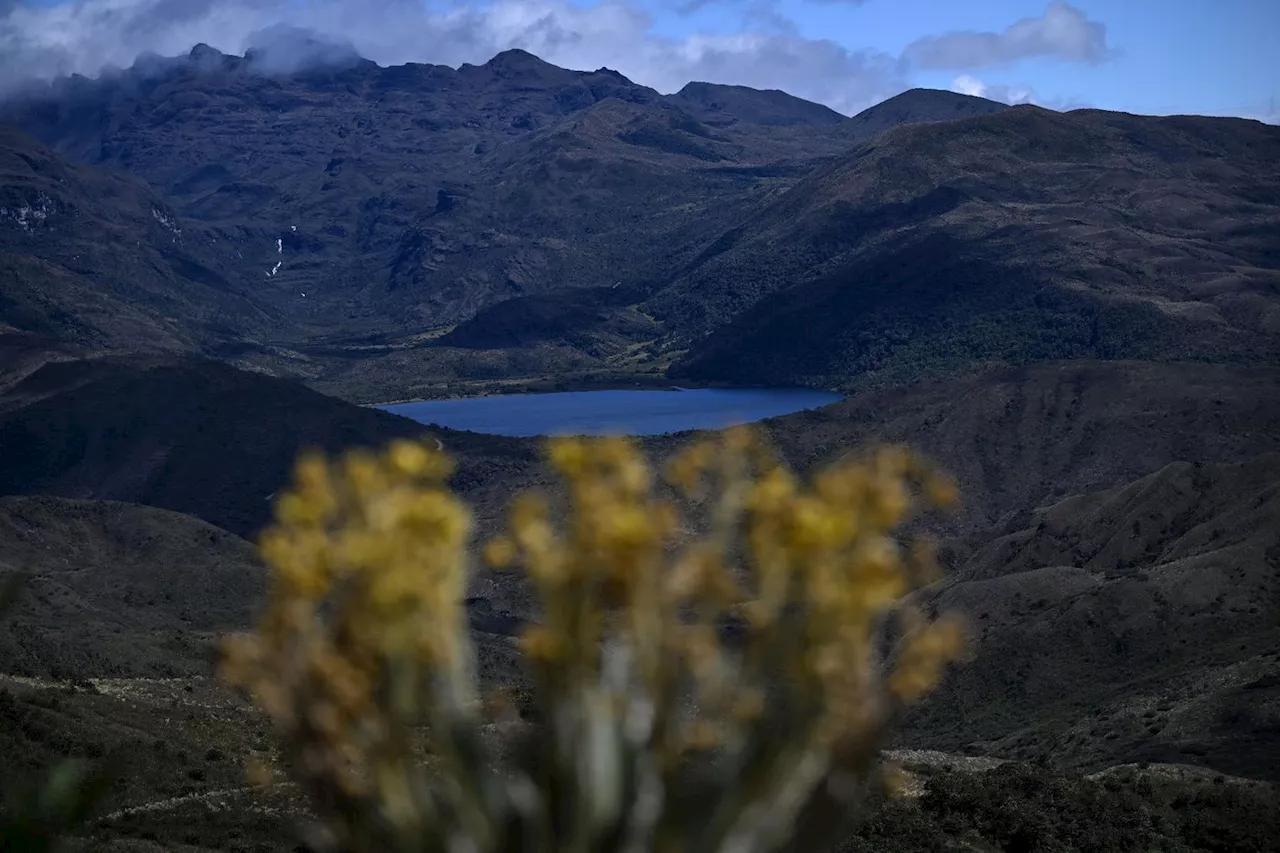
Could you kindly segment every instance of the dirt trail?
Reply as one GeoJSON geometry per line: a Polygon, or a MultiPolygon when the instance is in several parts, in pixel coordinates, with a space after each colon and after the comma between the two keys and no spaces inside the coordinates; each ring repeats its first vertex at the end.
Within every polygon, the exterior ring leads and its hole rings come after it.
{"type": "Polygon", "coordinates": [[[221,789],[196,793],[149,802],[116,810],[103,816],[102,820],[112,820],[131,815],[176,809],[189,804],[205,802],[210,810],[220,811],[230,807],[226,801],[229,798],[253,792],[254,788],[250,786],[221,789]]]}
{"type": "Polygon", "coordinates": [[[127,702],[139,702],[155,706],[173,706],[175,701],[179,706],[214,711],[254,712],[253,706],[226,690],[216,679],[205,677],[153,678],[91,678],[68,681],[7,674],[0,674],[0,688],[7,682],[30,688],[96,694],[127,702]]]}

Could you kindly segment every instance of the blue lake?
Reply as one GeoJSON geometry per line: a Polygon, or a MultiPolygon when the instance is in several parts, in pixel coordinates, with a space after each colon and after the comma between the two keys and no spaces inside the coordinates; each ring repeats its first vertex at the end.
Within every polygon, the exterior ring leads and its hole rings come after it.
{"type": "Polygon", "coordinates": [[[692,389],[684,390],[611,390],[505,395],[392,404],[378,408],[428,424],[476,432],[520,437],[562,434],[594,435],[607,434],[653,435],[692,429],[717,429],[826,405],[842,399],[839,394],[805,389],[692,389]]]}

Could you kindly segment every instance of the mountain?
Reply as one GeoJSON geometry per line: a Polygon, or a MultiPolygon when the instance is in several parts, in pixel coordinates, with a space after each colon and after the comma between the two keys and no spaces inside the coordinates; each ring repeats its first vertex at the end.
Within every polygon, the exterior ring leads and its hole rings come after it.
{"type": "MultiPolygon", "coordinates": [[[[907,440],[956,473],[967,505],[951,527],[940,531],[948,572],[933,601],[969,615],[976,651],[902,730],[907,764],[925,792],[921,800],[874,813],[849,850],[931,850],[961,836],[1007,850],[1010,837],[1068,838],[1086,848],[1100,838],[1144,839],[1140,828],[1201,839],[1231,835],[1242,849],[1265,850],[1270,826],[1237,839],[1239,810],[1266,809],[1271,790],[1218,773],[1274,778],[1277,689],[1275,565],[1280,455],[1280,377],[1275,368],[1075,361],[987,371],[976,377],[877,391],[829,407],[770,421],[766,428],[801,469],[873,440],[907,440]],[[1073,774],[1149,761],[1090,780],[1073,774]],[[952,750],[931,757],[920,746],[952,750]],[[1166,760],[1208,768],[1165,767],[1166,760]]],[[[24,776],[65,754],[101,757],[122,773],[109,808],[132,811],[100,822],[94,838],[144,837],[209,848],[285,834],[277,818],[258,817],[259,801],[239,792],[243,760],[266,754],[270,739],[265,722],[201,676],[209,636],[252,606],[260,578],[242,540],[193,518],[149,507],[62,498],[0,498],[0,567],[24,566],[37,577],[9,627],[0,622],[0,653],[24,674],[68,679],[79,684],[0,678],[0,735],[24,776]]],[[[188,360],[134,357],[47,364],[4,396],[5,425],[65,406],[106,453],[69,468],[80,482],[115,482],[141,458],[129,446],[173,445],[173,454],[216,454],[211,466],[173,465],[170,491],[217,495],[246,488],[246,469],[273,458],[259,446],[285,447],[320,420],[338,420],[363,436],[394,435],[400,420],[329,400],[286,381],[188,360]],[[165,420],[161,401],[185,410],[204,395],[214,403],[189,415],[193,428],[165,420]],[[231,431],[230,420],[251,420],[259,433],[231,431]],[[136,419],[105,418],[109,400],[136,419]],[[274,397],[293,422],[263,405],[274,397]]],[[[487,507],[533,481],[527,443],[433,430],[462,460],[460,488],[487,507]]],[[[502,577],[480,579],[484,598],[468,603],[483,665],[494,678],[510,679],[519,663],[505,638],[517,621],[503,610],[515,596],[502,577]]],[[[649,452],[664,454],[689,436],[646,439],[649,452]]],[[[269,849],[292,850],[286,836],[269,849]]]]}
{"type": "Polygon", "coordinates": [[[171,206],[141,181],[122,172],[73,164],[19,131],[0,126],[0,333],[23,332],[97,347],[139,350],[197,350],[272,328],[277,318],[247,283],[209,258],[206,233],[180,219],[171,206]]]}
{"type": "Polygon", "coordinates": [[[1007,104],[979,97],[938,90],[914,88],[865,109],[844,124],[852,138],[860,141],[869,139],[883,132],[902,125],[931,123],[992,114],[1008,109],[1007,104]]]}
{"type": "MultiPolygon", "coordinates": [[[[0,106],[4,134],[0,266],[0,495],[0,564],[31,566],[38,577],[19,632],[0,635],[0,647],[37,676],[198,674],[209,631],[238,618],[259,588],[247,548],[302,447],[339,449],[428,434],[460,462],[454,482],[489,532],[513,491],[549,483],[532,442],[435,429],[310,390],[287,375],[349,400],[372,401],[492,390],[654,382],[822,385],[850,392],[842,402],[763,425],[800,470],[872,443],[907,442],[956,476],[965,503],[955,514],[918,525],[938,539],[948,574],[924,599],[969,615],[977,652],[907,724],[902,744],[1097,772],[1116,762],[1171,761],[1272,779],[1277,760],[1277,476],[1280,472],[1280,134],[1245,120],[1049,111],[922,89],[904,93],[849,119],[782,93],[695,82],[667,97],[608,70],[572,72],[511,50],[480,66],[377,66],[336,45],[294,40],[299,65],[268,49],[231,57],[204,46],[93,81],[76,77],[0,106]],[[191,614],[185,584],[223,601],[191,614]]],[[[199,758],[205,748],[241,759],[266,737],[199,679],[109,685],[114,694],[14,681],[19,698],[0,700],[1,733],[33,757],[64,748],[51,731],[74,732],[74,747],[150,757],[115,803],[123,809],[238,786],[230,761],[199,758]],[[153,742],[180,743],[181,762],[153,742]]],[[[891,849],[1052,847],[1044,813],[1117,814],[1164,828],[1178,815],[1209,837],[1242,808],[1224,779],[1151,806],[1163,769],[1122,788],[1110,775],[1088,783],[1011,769],[937,783],[904,825],[929,829],[891,849]],[[973,831],[955,825],[1010,801],[1035,803],[973,831]]],[[[507,635],[536,612],[518,578],[477,574],[468,603],[487,678],[512,681],[519,661],[507,635]]],[[[164,842],[233,846],[233,829],[177,809],[164,842]]],[[[1111,850],[1161,846],[1149,836],[1112,834],[1057,845],[1111,850]]],[[[686,433],[643,440],[660,457],[691,439],[686,433]]],[[[120,823],[141,836],[162,820],[120,823]]]]}
{"type": "Polygon", "coordinates": [[[1068,357],[1274,363],[1280,356],[1280,253],[1273,236],[1280,227],[1280,129],[1245,120],[1192,117],[1157,118],[1089,110],[1063,114],[1021,105],[991,114],[936,124],[908,124],[886,132],[808,176],[723,235],[645,307],[669,328],[687,328],[692,348],[672,373],[685,379],[833,386],[878,373],[901,379],[993,359],[1017,364],[1068,357]]]}
{"type": "MultiPolygon", "coordinates": [[[[962,502],[956,510],[920,519],[915,529],[936,541],[945,576],[923,599],[931,607],[959,610],[969,623],[973,653],[906,722],[897,745],[1037,762],[1091,772],[1114,762],[1172,762],[1207,766],[1221,772],[1274,779],[1278,764],[1280,599],[1280,368],[1233,365],[1074,360],[985,370],[859,393],[833,405],[764,422],[768,435],[795,467],[806,471],[867,446],[907,444],[955,477],[962,502]]],[[[645,440],[654,455],[671,453],[688,438],[670,435],[645,440]]]]}
{"type": "Polygon", "coordinates": [[[1252,777],[1279,779],[1280,641],[1280,455],[1272,454],[1220,464],[1172,463],[1141,479],[1100,492],[1076,495],[1035,510],[998,530],[948,575],[933,604],[967,614],[974,629],[973,661],[953,671],[943,689],[901,735],[906,743],[1024,757],[1052,754],[1058,765],[1095,769],[1118,760],[1205,764],[1252,777]]]}
{"type": "MultiPolygon", "coordinates": [[[[308,339],[317,328],[344,334],[447,326],[498,300],[555,287],[613,285],[615,271],[637,278],[662,271],[659,243],[668,244],[698,219],[680,206],[746,195],[775,180],[752,169],[786,169],[843,149],[841,122],[795,128],[778,125],[765,105],[731,128],[705,126],[688,110],[705,111],[697,101],[661,95],[607,69],[582,73],[558,68],[520,50],[505,51],[481,66],[407,65],[385,68],[358,59],[279,74],[256,56],[234,57],[201,45],[188,56],[142,63],[118,75],[94,80],[72,78],[0,108],[0,120],[12,122],[78,162],[127,170],[159,189],[177,217],[204,225],[217,240],[221,263],[286,308],[292,326],[281,339],[308,339]],[[656,207],[672,208],[671,216],[652,216],[656,207]]],[[[785,96],[775,116],[786,116],[805,103],[785,96]]]]}
{"type": "Polygon", "coordinates": [[[709,125],[722,126],[740,123],[774,126],[816,126],[846,124],[846,117],[827,107],[804,100],[778,90],[761,91],[747,87],[696,82],[691,82],[674,95],[674,99],[688,105],[687,109],[699,120],[709,125]]]}
{"type": "MultiPolygon", "coordinates": [[[[867,387],[990,363],[1026,364],[1063,358],[1264,363],[1280,357],[1276,249],[1269,237],[1280,223],[1280,131],[1252,121],[1195,117],[1158,118],[1088,110],[1061,113],[932,90],[910,90],[848,119],[783,93],[695,82],[667,97],[608,70],[569,72],[516,49],[459,69],[413,64],[388,68],[308,42],[312,64],[282,70],[261,52],[229,57],[202,45],[185,57],[149,60],[111,77],[68,80],[0,106],[0,114],[86,167],[40,155],[78,176],[76,242],[35,241],[22,225],[7,234],[28,241],[5,262],[22,265],[0,306],[11,327],[95,348],[181,348],[309,382],[359,401],[433,393],[500,382],[653,380],[665,372],[679,381],[867,387]],[[129,243],[97,222],[149,223],[169,247],[157,259],[145,239],[107,256],[91,247],[129,243]],[[128,179],[105,169],[127,169],[156,188],[121,211],[99,182],[128,179]]],[[[31,168],[11,156],[10,172],[31,168]]]]}
{"type": "MultiPolygon", "coordinates": [[[[222,315],[218,340],[191,328],[197,321],[167,311],[173,347],[350,388],[352,357],[366,362],[431,342],[444,352],[415,353],[421,372],[440,377],[488,377],[503,357],[475,355],[479,338],[471,331],[436,341],[455,325],[474,320],[487,327],[492,306],[523,299],[536,301],[508,312],[543,317],[562,309],[573,332],[531,345],[563,348],[515,360],[545,374],[568,368],[616,372],[665,369],[667,329],[636,315],[635,308],[752,212],[851,145],[893,124],[983,114],[1003,105],[951,93],[914,90],[852,118],[784,93],[696,82],[667,97],[607,69],[581,72],[557,68],[520,49],[505,51],[483,65],[380,67],[336,46],[293,35],[287,50],[258,50],[232,57],[200,44],[186,56],[141,58],[132,68],[94,80],[74,76],[0,105],[0,119],[32,134],[87,175],[129,173],[152,186],[164,216],[195,255],[201,281],[250,300],[263,317],[222,315]],[[590,314],[601,299],[630,316],[583,317],[565,293],[580,292],[590,314]],[[626,305],[600,293],[615,289],[630,298],[626,305]]],[[[25,288],[56,290],[52,273],[41,266],[24,271],[25,288]]],[[[64,327],[60,337],[97,343],[101,337],[64,327]]],[[[132,281],[136,275],[103,270],[95,280],[132,281]]],[[[121,261],[139,267],[156,265],[130,249],[121,261]]],[[[114,318],[139,310],[132,303],[105,311],[114,318]]],[[[175,280],[169,288],[189,300],[190,286],[175,280]]],[[[57,262],[37,247],[33,263],[57,262]]],[[[103,234],[85,233],[85,242],[102,246],[103,234]]],[[[511,363],[498,372],[519,375],[523,369],[511,363]]],[[[356,387],[353,395],[367,399],[376,392],[356,387]]],[[[67,301],[88,302],[84,288],[67,301]]],[[[497,349],[531,349],[524,341],[497,349]]]]}
{"type": "Polygon", "coordinates": [[[531,445],[513,440],[426,428],[413,421],[374,409],[359,407],[312,391],[295,382],[238,370],[216,362],[165,356],[122,356],[46,363],[0,397],[0,444],[5,458],[0,470],[0,494],[47,494],[82,499],[128,501],[190,514],[244,537],[251,535],[270,519],[270,496],[286,483],[299,451],[314,447],[333,453],[355,446],[379,447],[394,439],[435,434],[459,463],[454,486],[484,511],[537,461],[531,445]]]}
{"type": "MultiPolygon", "coordinates": [[[[1256,366],[1073,360],[1022,366],[1001,366],[859,393],[832,405],[767,421],[764,426],[795,467],[807,470],[857,448],[883,443],[909,445],[951,473],[963,498],[960,507],[940,520],[938,535],[983,535],[1034,510],[1077,494],[1097,492],[1138,480],[1172,463],[1225,464],[1280,451],[1280,371],[1274,366],[1256,366]]],[[[668,448],[682,440],[679,436],[653,440],[655,450],[668,448]]]]}

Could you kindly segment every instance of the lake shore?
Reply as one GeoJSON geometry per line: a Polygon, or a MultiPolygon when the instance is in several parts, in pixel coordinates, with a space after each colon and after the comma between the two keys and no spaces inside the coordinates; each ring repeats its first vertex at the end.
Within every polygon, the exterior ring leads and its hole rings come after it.
{"type": "Polygon", "coordinates": [[[444,392],[438,395],[410,397],[374,402],[360,402],[363,407],[377,408],[414,403],[481,398],[485,397],[614,390],[630,391],[645,390],[663,391],[718,390],[749,390],[744,386],[728,383],[706,383],[686,384],[661,376],[610,373],[606,375],[598,375],[479,381],[475,381],[475,388],[461,393],[444,392]]]}
{"type": "Polygon", "coordinates": [[[622,388],[487,395],[396,403],[377,407],[383,411],[437,427],[518,438],[565,434],[654,436],[696,430],[716,430],[826,406],[843,399],[838,393],[801,388],[688,388],[673,385],[665,388],[622,388]]]}

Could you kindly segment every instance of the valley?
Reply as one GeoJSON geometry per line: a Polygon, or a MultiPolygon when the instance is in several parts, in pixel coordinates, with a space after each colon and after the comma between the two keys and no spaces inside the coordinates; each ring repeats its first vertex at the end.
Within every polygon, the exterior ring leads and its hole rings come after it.
{"type": "MultiPolygon", "coordinates": [[[[269,583],[254,544],[300,452],[382,447],[396,438],[429,437],[457,462],[451,485],[475,512],[475,543],[500,529],[510,496],[532,487],[560,495],[538,439],[426,425],[375,407],[388,402],[576,390],[804,388],[840,399],[758,424],[799,472],[876,444],[909,444],[955,478],[961,505],[917,524],[937,541],[946,577],[923,596],[926,606],[959,610],[972,626],[973,653],[903,723],[892,746],[914,781],[909,801],[877,801],[846,851],[973,849],[1275,849],[1280,748],[1280,127],[1239,119],[1049,109],[913,88],[851,118],[783,93],[695,82],[666,96],[606,68],[572,72],[515,49],[476,66],[380,65],[360,58],[278,74],[202,45],[98,79],[68,77],[0,102],[0,572],[29,576],[16,606],[0,623],[0,742],[24,783],[60,757],[100,760],[118,771],[101,813],[73,844],[83,850],[294,850],[305,805],[287,784],[260,793],[245,782],[245,767],[277,759],[267,720],[212,678],[216,637],[249,624],[269,583]]],[[[526,581],[477,569],[468,584],[466,608],[486,685],[523,685],[515,634],[538,616],[526,581]]],[[[638,440],[648,458],[664,460],[701,433],[667,430],[638,440]]]]}

